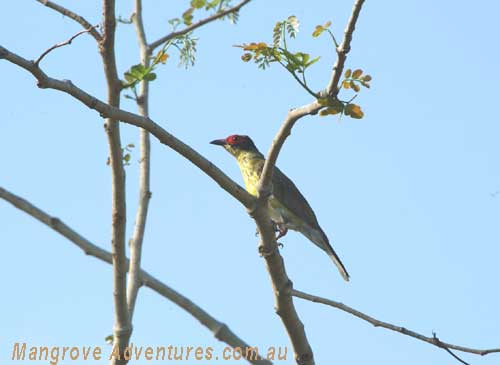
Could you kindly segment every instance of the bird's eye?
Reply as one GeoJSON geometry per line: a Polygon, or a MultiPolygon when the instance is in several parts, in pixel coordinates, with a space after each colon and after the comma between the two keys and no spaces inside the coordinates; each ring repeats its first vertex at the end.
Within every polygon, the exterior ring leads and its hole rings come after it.
{"type": "Polygon", "coordinates": [[[237,136],[233,136],[232,141],[233,142],[238,142],[239,138],[237,136]]]}

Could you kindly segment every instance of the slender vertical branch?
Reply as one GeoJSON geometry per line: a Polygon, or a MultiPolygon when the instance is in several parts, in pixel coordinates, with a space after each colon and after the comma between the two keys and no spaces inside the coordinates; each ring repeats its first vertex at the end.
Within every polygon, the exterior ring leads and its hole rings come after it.
{"type": "Polygon", "coordinates": [[[350,46],[352,39],[353,32],[363,4],[365,0],[356,0],[353,6],[352,12],[347,24],[344,35],[344,37],[339,47],[337,47],[337,59],[332,71],[330,79],[326,89],[328,95],[335,97],[338,95],[339,89],[338,85],[342,74],[345,62],[347,55],[350,50],[350,46]]]}
{"type": "MultiPolygon", "coordinates": [[[[123,154],[121,146],[119,121],[111,118],[105,118],[105,128],[108,140],[112,181],[112,252],[113,262],[115,319],[114,330],[114,341],[113,346],[118,346],[120,357],[128,343],[132,331],[129,317],[126,288],[126,281],[127,265],[125,251],[126,214],[125,181],[125,174],[123,164],[123,154]]],[[[115,6],[115,0],[103,0],[103,34],[100,49],[107,86],[107,100],[109,105],[119,107],[121,86],[117,71],[115,53],[115,31],[116,27],[115,6]]],[[[114,356],[112,363],[126,364],[124,359],[118,360],[114,356]]]]}
{"type": "MultiPolygon", "coordinates": [[[[140,127],[140,139],[139,146],[140,150],[139,181],[139,196],[133,235],[130,241],[130,253],[129,276],[127,291],[127,297],[130,321],[132,321],[137,296],[141,283],[140,277],[142,248],[150,198],[151,198],[150,185],[150,137],[148,132],[140,127]]],[[[144,29],[142,13],[142,0],[135,0],[135,13],[133,18],[140,51],[141,63],[147,68],[150,62],[147,52],[147,43],[144,29]]],[[[140,92],[137,99],[139,114],[149,119],[149,84],[147,80],[143,80],[140,84],[140,92]]]]}

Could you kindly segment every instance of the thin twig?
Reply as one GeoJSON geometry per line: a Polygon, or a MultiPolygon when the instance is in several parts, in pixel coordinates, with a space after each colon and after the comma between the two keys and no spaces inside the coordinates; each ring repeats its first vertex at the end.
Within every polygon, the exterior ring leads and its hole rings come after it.
{"type": "Polygon", "coordinates": [[[67,40],[63,42],[56,44],[49,48],[45,51],[34,61],[36,66],[38,66],[42,59],[49,53],[55,49],[58,48],[71,44],[73,40],[82,34],[91,32],[92,29],[99,27],[99,25],[95,25],[91,27],[91,28],[83,30],[77,33],[67,40]]]}
{"type": "Polygon", "coordinates": [[[442,349],[446,351],[448,353],[458,361],[463,364],[466,365],[470,365],[470,364],[462,359],[454,353],[448,348],[446,347],[442,347],[442,349]]]}
{"type": "Polygon", "coordinates": [[[187,27],[181,30],[172,32],[166,35],[151,43],[148,47],[148,54],[152,54],[152,53],[157,47],[170,40],[186,34],[206,24],[229,15],[229,14],[238,12],[241,8],[250,2],[252,0],[243,0],[238,4],[233,7],[220,12],[218,12],[206,18],[194,23],[187,27]]]}
{"type": "Polygon", "coordinates": [[[35,0],[48,7],[65,16],[67,16],[80,24],[84,29],[88,29],[92,28],[90,31],[89,32],[94,39],[99,43],[102,39],[101,34],[94,28],[93,28],[91,23],[87,21],[84,17],[58,4],[48,0],[35,0]]]}
{"type": "Polygon", "coordinates": [[[409,330],[404,327],[398,326],[385,322],[379,320],[344,304],[333,300],[313,295],[294,289],[293,288],[290,295],[313,302],[328,305],[341,310],[370,323],[374,326],[383,328],[406,335],[441,348],[454,350],[466,353],[469,353],[483,356],[492,353],[500,353],[500,348],[488,349],[477,349],[465,347],[443,342],[436,337],[434,333],[432,337],[428,337],[413,331],[409,330]]]}
{"type": "MultiPolygon", "coordinates": [[[[219,341],[221,341],[234,348],[240,348],[244,349],[250,347],[246,342],[241,339],[225,324],[212,316],[192,301],[154,277],[146,271],[141,269],[139,273],[139,277],[142,284],[169,300],[198,320],[201,324],[209,329],[219,341]]],[[[23,198],[13,194],[0,186],[0,198],[8,202],[18,209],[24,212],[55,231],[77,246],[87,255],[92,256],[109,264],[113,264],[112,254],[105,250],[94,244],[71,228],[61,220],[48,214],[23,198]]],[[[273,365],[270,361],[258,357],[254,359],[248,359],[249,362],[256,365],[273,365]]],[[[126,260],[127,265],[130,263],[126,260]]]]}

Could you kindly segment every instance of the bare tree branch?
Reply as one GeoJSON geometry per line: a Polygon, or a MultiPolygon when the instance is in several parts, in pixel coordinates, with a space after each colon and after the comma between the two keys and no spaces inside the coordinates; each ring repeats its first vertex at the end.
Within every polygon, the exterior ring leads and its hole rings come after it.
{"type": "Polygon", "coordinates": [[[267,205],[258,204],[255,210],[248,212],[255,220],[260,235],[259,250],[260,254],[264,257],[267,270],[269,274],[275,299],[275,311],[280,316],[293,347],[296,363],[300,365],[314,365],[314,360],[313,353],[305,332],[303,323],[300,320],[293,304],[293,299],[291,295],[292,283],[288,277],[285,269],[284,262],[277,245],[274,231],[268,211],[267,205]]]}
{"type": "Polygon", "coordinates": [[[245,206],[250,209],[255,205],[255,198],[244,189],[231,179],[212,163],[186,144],[169,133],[166,130],[150,119],[138,115],[112,106],[100,100],[74,85],[70,80],[60,80],[49,77],[39,68],[35,66],[33,61],[30,61],[8,50],[0,45],[0,59],[5,59],[14,64],[30,72],[38,81],[37,87],[59,90],[70,95],[91,109],[98,111],[102,117],[110,117],[135,126],[145,129],[158,139],[161,143],[166,145],[184,157],[191,162],[216,182],[226,191],[245,206]]]}
{"type": "Polygon", "coordinates": [[[38,66],[42,59],[49,53],[55,49],[71,44],[73,40],[82,34],[86,33],[91,32],[91,30],[99,26],[97,25],[94,26],[88,29],[83,30],[77,33],[65,41],[54,45],[49,48],[40,55],[37,60],[34,61],[36,66],[38,66]]]}
{"type": "Polygon", "coordinates": [[[404,327],[398,326],[385,322],[376,319],[344,304],[333,300],[328,299],[305,293],[295,289],[292,289],[290,295],[313,302],[328,305],[341,310],[370,323],[376,327],[380,327],[406,335],[431,344],[444,349],[450,349],[467,353],[482,355],[482,356],[493,353],[500,353],[500,348],[490,349],[477,349],[460,346],[440,341],[434,334],[432,337],[428,337],[407,329],[404,327]]]}
{"type": "MultiPolygon", "coordinates": [[[[189,299],[165,284],[144,270],[139,270],[139,279],[141,284],[151,289],[171,301],[190,314],[211,331],[218,340],[223,342],[234,348],[239,347],[244,349],[250,346],[229,329],[227,325],[219,321],[189,299]]],[[[32,204],[23,198],[13,194],[0,186],[0,197],[14,206],[57,232],[80,248],[87,255],[92,256],[110,264],[114,263],[113,262],[112,254],[89,241],[59,219],[50,215],[32,204]]],[[[259,357],[254,359],[247,359],[250,363],[258,365],[271,365],[271,362],[259,357]]]]}
{"type": "MultiPolygon", "coordinates": [[[[130,257],[129,274],[127,292],[127,296],[130,320],[132,322],[136,299],[141,283],[140,277],[141,257],[149,203],[151,197],[150,184],[150,142],[149,133],[141,127],[139,147],[140,149],[139,196],[133,235],[129,243],[130,251],[130,257]]],[[[141,62],[145,67],[149,67],[149,58],[147,54],[147,43],[143,24],[142,9],[142,0],[135,0],[135,14],[133,18],[133,22],[135,26],[140,52],[141,62]]],[[[139,114],[149,119],[149,84],[147,80],[143,80],[140,84],[140,93],[137,99],[139,114]]]]}
{"type": "Polygon", "coordinates": [[[342,74],[347,54],[350,50],[350,45],[357,20],[363,4],[365,0],[356,0],[353,6],[352,12],[347,24],[345,31],[343,40],[340,45],[337,49],[337,60],[333,68],[330,80],[326,89],[328,95],[332,97],[336,97],[339,92],[338,82],[339,83],[342,74]]]}
{"type": "Polygon", "coordinates": [[[312,115],[317,113],[322,107],[317,101],[311,103],[301,107],[290,110],[271,144],[263,169],[259,184],[259,201],[266,200],[259,204],[267,204],[267,199],[270,194],[272,189],[271,182],[273,170],[282,147],[287,137],[289,136],[294,125],[299,119],[307,115],[312,115]]]}
{"type": "MultiPolygon", "coordinates": [[[[126,220],[126,206],[125,173],[123,163],[123,152],[121,144],[119,120],[107,116],[104,125],[107,137],[109,149],[109,158],[111,169],[112,197],[112,221],[111,240],[113,264],[113,292],[115,317],[113,333],[113,346],[117,346],[120,356],[112,358],[111,364],[126,364],[127,362],[122,355],[129,342],[132,330],[127,301],[127,266],[125,250],[126,220]]],[[[116,27],[115,0],[103,0],[103,22],[102,39],[99,48],[102,59],[107,89],[107,102],[114,107],[120,107],[120,99],[121,85],[117,71],[115,53],[115,33],[116,27]]]]}
{"type": "Polygon", "coordinates": [[[199,21],[181,30],[172,32],[166,35],[151,43],[148,47],[148,54],[150,54],[159,46],[174,38],[184,35],[206,24],[229,15],[229,14],[238,12],[242,7],[252,0],[243,0],[238,4],[221,12],[216,13],[213,15],[199,21]]]}
{"type": "Polygon", "coordinates": [[[96,41],[101,42],[101,35],[85,18],[70,10],[51,1],[47,0],[35,0],[40,3],[54,10],[59,13],[72,19],[77,22],[85,29],[91,29],[89,32],[96,41]]]}

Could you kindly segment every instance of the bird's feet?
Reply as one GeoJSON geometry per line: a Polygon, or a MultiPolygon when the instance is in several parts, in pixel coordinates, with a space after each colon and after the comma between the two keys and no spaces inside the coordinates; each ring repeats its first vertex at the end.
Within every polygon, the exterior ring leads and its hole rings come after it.
{"type": "Polygon", "coordinates": [[[277,233],[278,231],[278,235],[276,236],[276,240],[277,240],[282,237],[283,237],[287,234],[288,230],[284,223],[277,223],[275,224],[276,230],[277,233]]]}

